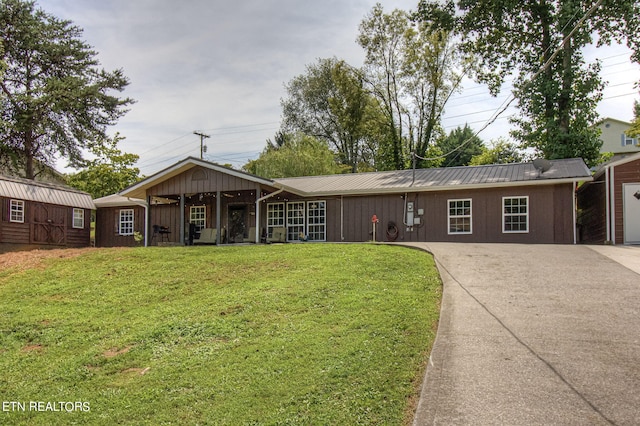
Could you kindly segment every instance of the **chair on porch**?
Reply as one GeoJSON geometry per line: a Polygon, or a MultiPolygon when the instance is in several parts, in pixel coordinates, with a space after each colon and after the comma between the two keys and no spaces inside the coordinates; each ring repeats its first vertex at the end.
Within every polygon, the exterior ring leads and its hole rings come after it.
{"type": "Polygon", "coordinates": [[[152,241],[158,241],[158,237],[161,241],[169,241],[169,235],[171,232],[169,228],[165,226],[157,225],[153,225],[153,228],[152,241]]]}

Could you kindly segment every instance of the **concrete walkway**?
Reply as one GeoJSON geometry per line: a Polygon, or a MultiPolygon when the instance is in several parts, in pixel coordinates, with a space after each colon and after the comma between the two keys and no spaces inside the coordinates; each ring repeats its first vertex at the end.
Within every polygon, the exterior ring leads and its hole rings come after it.
{"type": "MultiPolygon", "coordinates": [[[[414,425],[635,425],[640,423],[640,274],[611,259],[616,258],[615,247],[605,248],[608,253],[585,246],[427,243],[414,245],[433,253],[444,283],[443,303],[437,338],[432,352],[414,425]]],[[[640,249],[631,248],[623,253],[628,265],[640,268],[640,249]]]]}

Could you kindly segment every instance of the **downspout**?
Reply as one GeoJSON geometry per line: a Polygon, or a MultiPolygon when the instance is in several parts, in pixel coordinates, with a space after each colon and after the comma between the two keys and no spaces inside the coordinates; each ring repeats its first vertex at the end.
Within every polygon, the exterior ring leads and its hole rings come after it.
{"type": "Polygon", "coordinates": [[[148,247],[148,240],[149,226],[150,216],[149,203],[150,202],[146,201],[143,203],[138,203],[134,201],[129,197],[127,197],[127,200],[137,205],[142,206],[145,210],[145,222],[144,243],[144,247],[148,247]]]}
{"type": "Polygon", "coordinates": [[[573,212],[573,244],[576,245],[577,243],[577,189],[578,181],[574,181],[573,186],[573,194],[572,198],[573,204],[572,208],[573,212]]]}
{"type": "Polygon", "coordinates": [[[610,210],[611,232],[611,238],[610,240],[614,246],[616,243],[616,224],[615,201],[615,169],[613,166],[610,170],[610,210]]]}
{"type": "Polygon", "coordinates": [[[340,200],[340,209],[341,207],[340,214],[340,226],[341,238],[341,242],[345,241],[344,234],[344,203],[343,199],[344,197],[345,196],[341,195],[340,200]]]}
{"type": "Polygon", "coordinates": [[[261,197],[256,200],[256,244],[260,243],[260,238],[261,234],[260,227],[260,202],[261,202],[272,197],[284,192],[284,189],[279,189],[279,190],[261,197]]]}
{"type": "Polygon", "coordinates": [[[605,224],[606,232],[606,238],[605,242],[611,242],[611,223],[610,216],[611,218],[610,207],[610,198],[609,175],[609,169],[608,166],[605,170],[605,200],[606,220],[605,224]]]}

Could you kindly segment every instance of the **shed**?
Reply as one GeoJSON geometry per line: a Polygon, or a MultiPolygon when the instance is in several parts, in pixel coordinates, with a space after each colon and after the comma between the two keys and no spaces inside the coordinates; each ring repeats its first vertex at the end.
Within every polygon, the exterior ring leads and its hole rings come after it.
{"type": "Polygon", "coordinates": [[[592,182],[587,182],[578,189],[578,199],[580,234],[580,241],[584,243],[601,244],[605,243],[614,244],[640,244],[640,153],[635,153],[605,164],[596,171],[592,182]]]}
{"type": "MultiPolygon", "coordinates": [[[[190,157],[122,191],[120,195],[144,200],[147,206],[144,230],[150,246],[165,238],[174,244],[217,243],[324,241],[336,242],[393,241],[511,242],[516,243],[575,243],[577,239],[575,190],[578,182],[591,180],[591,174],[582,159],[553,160],[543,170],[529,163],[393,171],[281,179],[266,179],[190,157]],[[158,235],[156,229],[165,230],[166,234],[158,235]]],[[[107,227],[113,232],[114,224],[98,223],[98,228],[107,227]]],[[[134,218],[133,227],[139,226],[134,218]]]]}
{"type": "Polygon", "coordinates": [[[146,203],[144,200],[121,196],[122,195],[115,194],[93,200],[97,208],[96,215],[96,224],[95,243],[97,247],[135,246],[141,244],[145,244],[146,229],[146,203]],[[141,242],[136,240],[136,233],[142,236],[141,242]]]}
{"type": "Polygon", "coordinates": [[[3,207],[0,225],[0,251],[7,251],[31,248],[80,247],[90,246],[90,224],[91,212],[95,207],[90,194],[66,186],[0,175],[0,202],[3,207]]]}

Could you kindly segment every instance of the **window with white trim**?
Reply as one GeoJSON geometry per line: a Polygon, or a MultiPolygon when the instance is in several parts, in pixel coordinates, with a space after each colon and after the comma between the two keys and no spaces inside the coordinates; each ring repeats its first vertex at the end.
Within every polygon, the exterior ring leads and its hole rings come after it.
{"type": "Polygon", "coordinates": [[[121,209],[119,212],[119,221],[118,234],[124,236],[134,235],[134,209],[121,209]]]}
{"type": "Polygon", "coordinates": [[[287,241],[298,241],[305,237],[305,202],[289,202],[287,205],[287,241]]]}
{"type": "Polygon", "coordinates": [[[623,147],[628,146],[634,146],[638,145],[638,140],[635,138],[629,136],[624,133],[622,133],[621,138],[623,147]]]}
{"type": "Polygon", "coordinates": [[[25,203],[21,200],[15,200],[11,199],[10,202],[10,222],[24,223],[25,203]]]}
{"type": "Polygon", "coordinates": [[[453,200],[448,200],[448,234],[472,234],[472,199],[455,199],[453,200]]]}
{"type": "Polygon", "coordinates": [[[84,229],[85,223],[85,214],[84,209],[77,208],[73,208],[73,228],[80,229],[84,229]]]}
{"type": "Polygon", "coordinates": [[[523,197],[503,197],[503,233],[529,233],[529,199],[528,195],[523,197]]]}
{"type": "Polygon", "coordinates": [[[206,206],[190,206],[190,223],[196,225],[196,232],[206,228],[206,206]]]}
{"type": "Polygon", "coordinates": [[[307,239],[310,241],[326,241],[326,203],[323,199],[322,201],[309,201],[307,204],[307,224],[308,222],[307,231],[307,239]]]}
{"type": "Polygon", "coordinates": [[[273,235],[273,230],[276,228],[285,228],[285,203],[269,203],[267,206],[267,237],[272,239],[273,235]]]}

